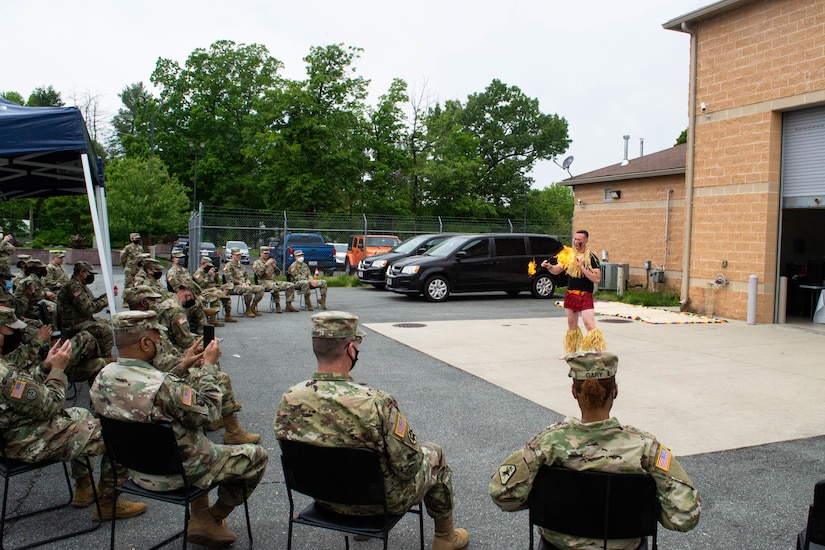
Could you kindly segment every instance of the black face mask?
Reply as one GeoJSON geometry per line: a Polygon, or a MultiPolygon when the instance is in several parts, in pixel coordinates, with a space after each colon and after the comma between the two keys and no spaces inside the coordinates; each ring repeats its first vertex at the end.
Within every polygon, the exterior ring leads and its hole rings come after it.
{"type": "Polygon", "coordinates": [[[159,280],[162,276],[162,271],[153,271],[151,274],[151,275],[154,279],[159,280]]]}
{"type": "Polygon", "coordinates": [[[190,299],[182,303],[182,306],[187,309],[192,307],[196,304],[196,300],[193,298],[190,299]]]}
{"type": "Polygon", "coordinates": [[[19,330],[14,330],[13,334],[9,335],[4,335],[4,339],[2,347],[2,354],[7,355],[12,352],[19,347],[22,338],[22,334],[19,330]]]}
{"type": "Polygon", "coordinates": [[[85,284],[87,284],[88,285],[93,283],[95,279],[95,274],[91,273],[88,273],[84,280],[85,284]]]}
{"type": "Polygon", "coordinates": [[[47,273],[47,272],[46,268],[36,268],[35,271],[34,271],[37,276],[41,277],[45,277],[47,273]]]}
{"type": "Polygon", "coordinates": [[[359,355],[359,351],[356,347],[355,352],[355,357],[351,359],[351,366],[349,370],[353,370],[358,360],[359,355]]]}

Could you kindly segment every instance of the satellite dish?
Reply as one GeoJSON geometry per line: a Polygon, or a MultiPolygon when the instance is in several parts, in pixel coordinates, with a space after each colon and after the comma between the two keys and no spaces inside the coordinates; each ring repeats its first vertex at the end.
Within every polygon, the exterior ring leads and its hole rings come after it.
{"type": "Polygon", "coordinates": [[[562,166],[563,169],[567,170],[572,163],[574,159],[574,156],[567,156],[569,157],[565,158],[561,166],[562,166]]]}

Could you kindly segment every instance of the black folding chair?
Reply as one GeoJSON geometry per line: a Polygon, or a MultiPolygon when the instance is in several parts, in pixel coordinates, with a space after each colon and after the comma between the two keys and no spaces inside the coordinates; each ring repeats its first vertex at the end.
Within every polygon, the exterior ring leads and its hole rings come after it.
{"type": "Polygon", "coordinates": [[[536,476],[529,497],[530,549],[534,549],[534,525],[568,535],[603,540],[605,550],[610,539],[643,538],[636,550],[648,550],[647,537],[652,536],[652,549],[656,550],[659,509],[655,483],[651,476],[640,474],[621,474],[593,471],[578,471],[555,466],[543,466],[536,476]]]}
{"type": "MultiPolygon", "coordinates": [[[[11,522],[65,508],[71,505],[74,496],[67,462],[43,461],[32,463],[28,463],[8,458],[5,454],[5,438],[0,433],[0,474],[4,481],[4,488],[2,504],[2,514],[0,518],[0,550],[7,548],[4,543],[6,523],[11,522]],[[57,464],[62,465],[64,475],[68,490],[68,499],[63,502],[12,515],[7,515],[10,478],[57,464]]],[[[97,519],[91,525],[86,527],[32,542],[16,547],[15,550],[19,550],[47,544],[53,542],[66,539],[96,530],[101,524],[99,503],[90,460],[87,456],[85,462],[91,479],[94,501],[98,512],[97,519]]],[[[42,527],[45,532],[50,532],[49,527],[45,523],[42,527]]]]}
{"type": "Polygon", "coordinates": [[[414,504],[403,514],[390,514],[387,505],[383,478],[377,451],[365,448],[338,448],[317,446],[280,439],[283,469],[290,509],[287,550],[291,549],[294,523],[344,532],[345,548],[349,549],[349,534],[382,539],[384,550],[388,547],[389,532],[408,513],[418,514],[419,518],[420,549],[424,550],[422,503],[414,504]],[[375,516],[355,516],[332,512],[313,501],[296,515],[295,510],[293,492],[297,492],[318,500],[346,505],[376,505],[383,508],[383,514],[375,516]]]}
{"type": "Polygon", "coordinates": [[[797,540],[797,550],[825,550],[825,480],[822,480],[815,484],[814,495],[814,502],[809,508],[808,518],[806,526],[798,535],[797,540]]]}
{"type": "MultiPolygon", "coordinates": [[[[146,498],[183,506],[185,510],[183,530],[167,538],[152,548],[154,550],[182,536],[183,543],[182,548],[187,549],[187,532],[190,516],[189,504],[218,486],[217,482],[204,490],[191,485],[185,474],[180,451],[171,425],[167,423],[138,423],[100,417],[103,436],[110,460],[131,470],[151,475],[180,476],[183,486],[179,489],[168,491],[155,491],[143,488],[130,479],[116,489],[115,499],[118,493],[126,493],[146,498]]],[[[250,548],[252,548],[253,540],[246,496],[244,506],[250,548]]],[[[113,506],[111,522],[111,550],[115,548],[115,506],[113,506]]]]}

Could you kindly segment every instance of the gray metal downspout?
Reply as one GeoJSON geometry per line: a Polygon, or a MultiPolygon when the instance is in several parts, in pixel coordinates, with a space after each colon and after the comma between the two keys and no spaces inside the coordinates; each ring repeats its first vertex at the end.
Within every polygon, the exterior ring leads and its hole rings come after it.
{"type": "Polygon", "coordinates": [[[680,305],[685,306],[689,300],[690,276],[692,221],[694,182],[695,137],[696,111],[697,47],[697,37],[684,21],[681,25],[682,31],[690,34],[690,74],[689,97],[689,123],[687,141],[686,178],[685,209],[685,232],[680,305]]]}

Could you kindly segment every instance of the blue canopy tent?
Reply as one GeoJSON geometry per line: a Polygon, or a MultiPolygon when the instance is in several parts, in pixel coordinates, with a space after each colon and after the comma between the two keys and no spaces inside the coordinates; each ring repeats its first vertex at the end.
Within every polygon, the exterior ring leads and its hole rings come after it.
{"type": "Polygon", "coordinates": [[[96,157],[81,113],[76,107],[24,107],[0,98],[0,200],[82,194],[87,196],[111,314],[116,313],[113,289],[112,267],[105,190],[101,165],[96,157]]]}

